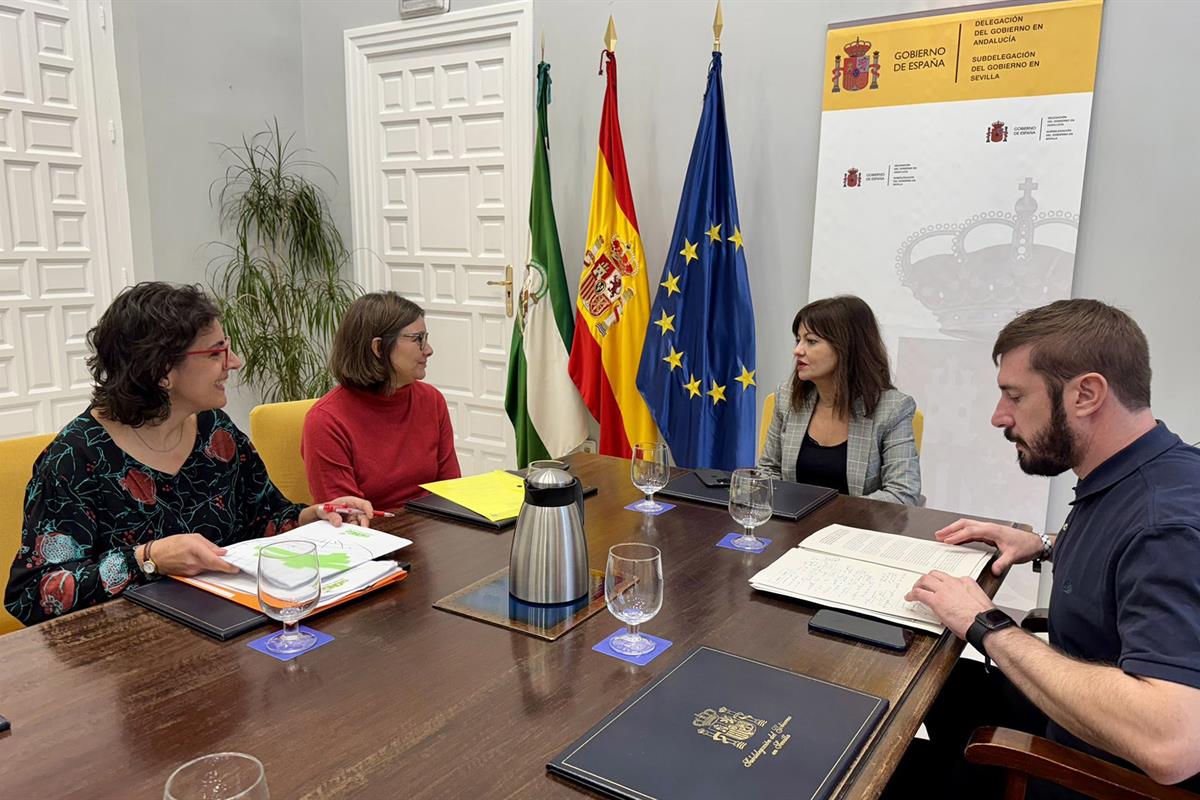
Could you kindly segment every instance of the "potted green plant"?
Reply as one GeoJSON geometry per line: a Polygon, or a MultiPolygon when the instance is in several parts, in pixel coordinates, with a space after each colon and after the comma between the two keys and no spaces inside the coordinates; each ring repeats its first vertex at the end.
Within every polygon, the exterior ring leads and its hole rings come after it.
{"type": "Polygon", "coordinates": [[[223,146],[223,157],[232,160],[225,172],[210,188],[210,200],[219,210],[220,228],[229,241],[211,243],[223,251],[210,262],[210,287],[221,311],[223,325],[244,364],[240,375],[267,403],[318,397],[333,386],[327,366],[328,347],[344,311],[361,290],[342,276],[351,256],[333,221],[325,192],[305,176],[306,171],[325,168],[301,157],[307,151],[292,146],[293,134],[283,139],[276,119],[270,127],[242,140],[241,146],[223,146]]]}

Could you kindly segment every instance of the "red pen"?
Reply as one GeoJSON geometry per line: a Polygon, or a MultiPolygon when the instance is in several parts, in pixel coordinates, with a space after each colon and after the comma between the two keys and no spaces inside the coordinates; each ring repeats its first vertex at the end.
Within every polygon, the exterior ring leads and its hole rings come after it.
{"type": "MultiPolygon", "coordinates": [[[[336,505],[332,503],[324,503],[321,508],[326,512],[335,512],[341,514],[349,515],[365,513],[360,509],[344,505],[336,505]]],[[[376,518],[383,517],[392,517],[396,516],[392,512],[373,511],[372,516],[376,518]]]]}

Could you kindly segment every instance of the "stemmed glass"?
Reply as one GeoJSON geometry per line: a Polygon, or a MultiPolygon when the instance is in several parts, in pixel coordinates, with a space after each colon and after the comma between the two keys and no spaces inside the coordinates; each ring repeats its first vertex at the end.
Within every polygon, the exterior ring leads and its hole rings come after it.
{"type": "Polygon", "coordinates": [[[754,535],[753,529],[769,520],[773,509],[773,485],[771,476],[763,470],[751,468],[735,469],[731,476],[728,506],[731,517],[745,528],[745,532],[728,543],[734,547],[743,550],[760,550],[765,544],[754,535]]]}
{"type": "Polygon", "coordinates": [[[609,644],[616,652],[630,656],[642,655],[653,650],[657,645],[638,631],[639,626],[653,618],[660,611],[663,600],[663,583],[661,554],[658,548],[648,544],[628,543],[611,546],[609,550],[605,574],[605,596],[608,609],[612,615],[627,625],[627,633],[612,637],[609,644]]]}
{"type": "Polygon", "coordinates": [[[202,756],[179,766],[168,778],[163,795],[164,800],[269,800],[269,793],[262,763],[254,756],[232,752],[224,752],[202,756]]]}
{"type": "Polygon", "coordinates": [[[664,487],[668,483],[669,467],[666,444],[659,442],[643,442],[634,445],[631,463],[631,482],[646,495],[645,499],[632,505],[635,510],[646,513],[656,513],[663,510],[663,505],[653,500],[653,494],[664,487]]]}
{"type": "Polygon", "coordinates": [[[321,591],[319,558],[316,543],[300,540],[274,542],[264,545],[259,552],[257,579],[257,590],[260,608],[267,616],[283,622],[283,630],[265,642],[266,649],[276,653],[291,654],[302,652],[315,644],[316,636],[298,629],[299,621],[315,608],[320,598],[321,591]]]}

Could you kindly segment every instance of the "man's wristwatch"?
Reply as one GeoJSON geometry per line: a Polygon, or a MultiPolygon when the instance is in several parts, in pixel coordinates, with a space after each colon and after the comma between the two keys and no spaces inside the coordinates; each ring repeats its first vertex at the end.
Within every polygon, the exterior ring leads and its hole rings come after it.
{"type": "Polygon", "coordinates": [[[1016,625],[1015,621],[1006,613],[998,608],[992,608],[978,614],[966,634],[966,640],[988,659],[984,643],[985,637],[990,633],[1016,625]]]}
{"type": "Polygon", "coordinates": [[[151,548],[153,539],[145,544],[143,551],[143,557],[141,567],[146,578],[151,579],[158,577],[157,568],[151,557],[151,548]]]}

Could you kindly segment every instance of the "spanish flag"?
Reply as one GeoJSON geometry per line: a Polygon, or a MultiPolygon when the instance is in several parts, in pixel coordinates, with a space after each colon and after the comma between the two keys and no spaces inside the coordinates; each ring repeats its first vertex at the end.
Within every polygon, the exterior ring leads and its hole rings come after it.
{"type": "Polygon", "coordinates": [[[617,107],[617,74],[615,54],[607,49],[603,57],[608,82],[604,99],[588,229],[576,307],[576,322],[568,370],[591,414],[600,422],[599,453],[629,458],[634,443],[657,440],[657,432],[650,412],[635,383],[649,320],[649,292],[645,260],[624,155],[617,107]]]}

